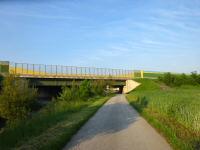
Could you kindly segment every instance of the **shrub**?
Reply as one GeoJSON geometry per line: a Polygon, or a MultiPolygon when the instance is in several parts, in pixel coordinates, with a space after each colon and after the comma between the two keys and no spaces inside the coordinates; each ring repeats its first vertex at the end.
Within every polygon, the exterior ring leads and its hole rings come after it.
{"type": "Polygon", "coordinates": [[[59,96],[58,99],[58,100],[71,101],[72,99],[72,90],[68,87],[62,87],[62,91],[59,96]]]}
{"type": "Polygon", "coordinates": [[[77,100],[79,100],[79,89],[78,84],[74,81],[73,80],[72,84],[71,88],[70,88],[66,86],[62,87],[62,91],[59,96],[58,99],[59,100],[70,101],[74,100],[72,101],[77,100]]]}
{"type": "Polygon", "coordinates": [[[192,72],[190,76],[191,78],[191,83],[195,85],[198,84],[200,84],[199,80],[199,76],[196,72],[192,72]]]}
{"type": "Polygon", "coordinates": [[[0,90],[1,92],[2,85],[3,77],[0,73],[0,90]]]}
{"type": "Polygon", "coordinates": [[[96,96],[101,96],[105,95],[105,91],[107,83],[103,80],[96,80],[92,81],[88,80],[85,80],[81,82],[80,86],[74,81],[73,80],[71,88],[67,87],[63,87],[62,90],[62,91],[57,99],[71,102],[69,101],[81,100],[85,100],[91,97],[96,96]]]}
{"type": "Polygon", "coordinates": [[[2,81],[3,79],[3,77],[0,73],[0,86],[2,81]]]}
{"type": "Polygon", "coordinates": [[[165,84],[170,86],[171,85],[173,84],[174,80],[174,76],[169,72],[165,74],[164,74],[163,78],[161,78],[165,84]]]}
{"type": "Polygon", "coordinates": [[[199,73],[197,80],[197,81],[200,85],[200,75],[199,73]]]}
{"type": "Polygon", "coordinates": [[[30,107],[33,103],[35,100],[37,95],[37,91],[35,88],[29,87],[28,81],[24,79],[17,78],[13,75],[8,75],[3,81],[2,91],[0,97],[0,116],[8,120],[8,122],[14,122],[18,120],[21,120],[26,118],[30,112],[30,107]]]}
{"type": "Polygon", "coordinates": [[[100,96],[105,95],[106,83],[104,80],[96,80],[92,82],[92,90],[94,95],[99,95],[100,96]]]}
{"type": "Polygon", "coordinates": [[[180,75],[182,80],[182,84],[187,84],[189,82],[188,77],[187,75],[183,73],[183,74],[180,75]]]}
{"type": "Polygon", "coordinates": [[[71,88],[71,93],[72,99],[77,100],[78,100],[80,96],[79,95],[79,88],[78,83],[74,80],[73,80],[71,88]]]}
{"type": "Polygon", "coordinates": [[[196,73],[191,73],[191,75],[181,74],[176,74],[166,73],[161,77],[159,77],[159,81],[160,80],[166,84],[166,85],[170,86],[174,86],[189,85],[196,85],[200,84],[200,75],[199,75],[196,73]]]}
{"type": "Polygon", "coordinates": [[[83,80],[85,81],[81,82],[80,86],[79,91],[80,98],[84,100],[90,97],[91,96],[93,96],[92,89],[91,81],[87,80],[83,80]]]}

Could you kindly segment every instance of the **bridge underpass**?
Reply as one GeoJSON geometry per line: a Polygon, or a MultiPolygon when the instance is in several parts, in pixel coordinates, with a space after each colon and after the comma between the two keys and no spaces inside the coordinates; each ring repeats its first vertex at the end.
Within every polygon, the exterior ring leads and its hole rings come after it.
{"type": "Polygon", "coordinates": [[[4,75],[9,74],[13,74],[20,78],[24,78],[29,80],[31,85],[33,85],[37,88],[38,88],[39,95],[42,97],[50,97],[55,96],[61,91],[61,87],[63,86],[67,86],[71,87],[72,81],[76,81],[77,84],[79,84],[84,80],[104,80],[110,82],[110,85],[114,88],[119,88],[119,92],[122,92],[124,87],[126,86],[126,91],[128,91],[133,87],[131,86],[127,86],[127,81],[129,81],[135,78],[143,78],[143,71],[137,70],[132,70],[116,69],[106,68],[84,67],[71,66],[51,65],[36,64],[20,63],[15,63],[7,61],[0,61],[0,73],[4,75]]]}
{"type": "MultiPolygon", "coordinates": [[[[30,84],[35,86],[38,89],[39,97],[40,95],[39,99],[52,99],[50,98],[57,96],[59,92],[60,93],[63,86],[66,86],[71,87],[73,80],[78,85],[80,85],[82,81],[86,80],[85,79],[81,79],[65,78],[44,78],[22,77],[25,78],[28,80],[29,80],[30,84]]],[[[108,79],[103,79],[113,88],[119,88],[119,92],[122,93],[123,89],[123,88],[126,84],[126,80],[122,80],[108,79]]],[[[86,79],[89,80],[103,80],[101,79],[86,79]]]]}

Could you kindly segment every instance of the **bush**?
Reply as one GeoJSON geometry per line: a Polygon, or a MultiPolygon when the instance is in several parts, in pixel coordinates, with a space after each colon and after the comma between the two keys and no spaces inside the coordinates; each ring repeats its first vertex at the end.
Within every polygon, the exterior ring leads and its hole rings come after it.
{"type": "Polygon", "coordinates": [[[92,81],[88,80],[85,80],[81,82],[80,86],[74,81],[73,80],[71,88],[67,87],[63,87],[62,90],[62,91],[57,99],[59,100],[70,101],[68,102],[72,101],[81,100],[85,100],[92,97],[97,96],[103,96],[105,95],[105,91],[107,83],[103,80],[96,80],[92,81]]]}
{"type": "Polygon", "coordinates": [[[71,89],[71,93],[72,99],[77,100],[78,100],[80,96],[79,95],[79,87],[78,83],[74,80],[72,83],[71,89]]]}
{"type": "Polygon", "coordinates": [[[0,90],[1,92],[2,85],[3,77],[0,73],[0,90]]]}
{"type": "Polygon", "coordinates": [[[2,81],[3,79],[3,77],[0,73],[0,86],[2,81]]]}
{"type": "Polygon", "coordinates": [[[80,86],[79,91],[80,98],[84,100],[92,96],[93,96],[92,88],[91,81],[87,80],[83,80],[85,81],[81,82],[80,86]]]}
{"type": "Polygon", "coordinates": [[[58,99],[59,100],[70,101],[74,100],[72,101],[77,100],[79,100],[79,91],[78,84],[74,81],[73,80],[72,84],[71,88],[70,88],[66,86],[62,87],[62,91],[59,96],[58,99]]]}
{"type": "Polygon", "coordinates": [[[99,95],[100,96],[105,95],[106,86],[106,82],[103,80],[96,80],[92,82],[92,91],[94,95],[99,95]]]}
{"type": "Polygon", "coordinates": [[[165,84],[170,86],[171,85],[174,83],[174,77],[171,73],[167,72],[169,73],[164,74],[163,79],[161,76],[161,78],[165,84]]]}
{"type": "Polygon", "coordinates": [[[62,87],[62,91],[59,96],[58,99],[58,100],[71,101],[72,99],[72,90],[68,87],[62,87]]]}
{"type": "Polygon", "coordinates": [[[195,72],[192,72],[190,77],[191,77],[192,80],[190,81],[194,84],[200,84],[200,77],[199,79],[200,76],[200,75],[199,75],[195,72]]]}
{"type": "Polygon", "coordinates": [[[197,80],[197,81],[200,85],[200,75],[199,73],[197,80]]]}
{"type": "Polygon", "coordinates": [[[8,75],[3,81],[2,91],[0,97],[0,116],[8,120],[8,122],[15,122],[15,121],[24,119],[29,115],[30,111],[30,107],[34,102],[36,98],[37,94],[37,90],[35,88],[29,87],[28,81],[24,79],[17,78],[13,75],[8,75]]]}
{"type": "Polygon", "coordinates": [[[199,75],[196,73],[191,73],[191,75],[181,74],[176,74],[166,73],[161,77],[159,77],[159,80],[163,82],[167,85],[170,86],[174,86],[189,85],[196,85],[200,84],[200,75],[199,75]]]}

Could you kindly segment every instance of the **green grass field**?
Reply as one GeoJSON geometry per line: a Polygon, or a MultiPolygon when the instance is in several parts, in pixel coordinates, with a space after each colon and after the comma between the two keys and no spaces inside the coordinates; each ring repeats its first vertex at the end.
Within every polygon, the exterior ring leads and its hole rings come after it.
{"type": "Polygon", "coordinates": [[[144,72],[144,78],[158,78],[159,76],[163,76],[164,74],[165,73],[153,72],[144,72]]]}
{"type": "Polygon", "coordinates": [[[134,91],[127,95],[127,97],[131,105],[136,108],[147,121],[166,137],[166,138],[173,147],[175,149],[188,150],[192,149],[199,150],[200,148],[200,86],[184,86],[173,88],[168,87],[163,84],[156,81],[157,80],[143,79],[137,79],[138,82],[143,83],[138,87],[134,91]]]}
{"type": "Polygon", "coordinates": [[[71,103],[62,102],[58,103],[55,107],[50,106],[37,113],[32,118],[27,121],[19,123],[19,125],[14,127],[8,127],[4,129],[4,130],[0,132],[0,150],[12,149],[16,149],[47,150],[54,150],[61,149],[70,139],[73,134],[93,115],[110,97],[110,96],[105,97],[93,98],[87,101],[79,101],[71,103]],[[48,110],[55,108],[55,110],[48,110]]]}

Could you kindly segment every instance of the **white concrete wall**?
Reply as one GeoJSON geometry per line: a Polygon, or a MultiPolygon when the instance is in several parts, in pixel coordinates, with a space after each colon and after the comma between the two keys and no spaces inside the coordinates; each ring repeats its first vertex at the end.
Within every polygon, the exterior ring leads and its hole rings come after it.
{"type": "Polygon", "coordinates": [[[141,84],[133,80],[126,80],[126,86],[124,86],[123,91],[123,93],[127,93],[131,91],[136,88],[136,87],[140,85],[141,84]]]}

